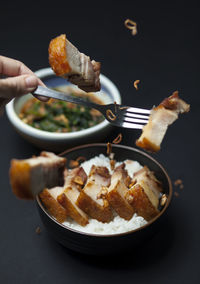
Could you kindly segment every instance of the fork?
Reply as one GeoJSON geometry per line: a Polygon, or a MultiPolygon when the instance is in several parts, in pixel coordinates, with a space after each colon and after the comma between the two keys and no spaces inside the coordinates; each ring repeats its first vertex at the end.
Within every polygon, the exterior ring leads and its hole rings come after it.
{"type": "Polygon", "coordinates": [[[56,99],[73,103],[96,109],[97,110],[102,113],[106,120],[108,120],[111,124],[119,127],[137,129],[142,129],[148,121],[151,110],[139,108],[131,107],[114,103],[115,104],[110,104],[102,105],[87,101],[81,98],[72,96],[65,93],[60,92],[40,86],[39,85],[32,95],[37,95],[56,99]]]}

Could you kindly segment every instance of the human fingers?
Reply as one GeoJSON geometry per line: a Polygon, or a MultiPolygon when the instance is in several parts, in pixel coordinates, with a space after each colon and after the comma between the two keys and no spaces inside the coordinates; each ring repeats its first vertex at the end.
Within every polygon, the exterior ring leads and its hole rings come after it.
{"type": "Polygon", "coordinates": [[[10,77],[17,76],[27,74],[33,74],[33,72],[25,65],[21,62],[17,60],[9,58],[4,56],[0,56],[0,74],[6,76],[12,76],[10,77]]]}
{"type": "MultiPolygon", "coordinates": [[[[35,76],[33,72],[24,64],[21,62],[17,60],[2,56],[0,56],[0,74],[4,75],[5,76],[12,76],[29,75],[33,75],[35,76]]],[[[39,96],[34,96],[38,99],[44,102],[47,102],[49,99],[45,97],[39,96]]],[[[43,82],[38,78],[38,83],[37,85],[45,86],[43,82]]],[[[21,80],[21,85],[19,86],[19,90],[21,87],[21,91],[18,92],[21,93],[23,85],[22,84],[23,82],[21,80]]],[[[16,84],[20,79],[16,79],[18,80],[14,80],[16,84]]],[[[29,92],[33,91],[32,90],[31,88],[29,92]]],[[[1,83],[0,81],[0,84],[4,83],[3,82],[1,83]]],[[[34,90],[37,86],[33,89],[34,90]]],[[[11,81],[12,85],[14,82],[12,83],[11,81]]],[[[25,91],[25,86],[24,89],[25,91]]],[[[15,88],[16,90],[16,87],[15,88]]]]}
{"type": "Polygon", "coordinates": [[[3,98],[10,99],[12,98],[21,96],[34,91],[37,87],[39,83],[38,82],[38,78],[34,75],[20,75],[20,76],[5,78],[7,79],[1,79],[0,82],[0,97],[3,98]]]}

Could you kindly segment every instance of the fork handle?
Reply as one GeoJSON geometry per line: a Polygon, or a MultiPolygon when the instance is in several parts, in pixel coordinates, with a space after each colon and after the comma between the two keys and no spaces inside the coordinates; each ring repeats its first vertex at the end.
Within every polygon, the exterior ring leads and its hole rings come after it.
{"type": "Polygon", "coordinates": [[[94,103],[86,101],[83,99],[76,97],[71,96],[65,93],[59,92],[42,86],[38,86],[36,90],[33,93],[33,95],[38,95],[46,97],[53,98],[60,100],[69,102],[82,105],[93,108],[97,109],[97,110],[101,111],[101,105],[99,104],[94,103]]]}

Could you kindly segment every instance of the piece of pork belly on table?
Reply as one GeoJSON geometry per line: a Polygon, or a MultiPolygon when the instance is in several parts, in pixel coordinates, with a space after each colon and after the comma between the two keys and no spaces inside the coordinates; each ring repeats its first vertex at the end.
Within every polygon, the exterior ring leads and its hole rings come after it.
{"type": "Polygon", "coordinates": [[[126,195],[128,191],[128,187],[130,183],[130,177],[129,177],[127,172],[125,169],[125,165],[123,162],[123,164],[116,168],[113,173],[111,179],[111,184],[108,190],[106,197],[109,203],[113,209],[117,212],[119,216],[127,220],[131,219],[134,213],[134,211],[132,207],[129,203],[126,198],[126,195]]]}
{"type": "Polygon", "coordinates": [[[159,200],[161,196],[162,189],[161,184],[157,179],[153,173],[153,172],[148,169],[149,168],[145,166],[134,175],[135,182],[134,184],[129,190],[126,195],[126,198],[129,203],[132,207],[135,213],[136,213],[140,216],[141,216],[148,221],[155,217],[159,212],[158,208],[159,204],[159,200]]]}
{"type": "Polygon", "coordinates": [[[82,226],[84,226],[88,224],[88,217],[82,209],[78,207],[76,203],[82,189],[87,179],[87,176],[82,167],[81,167],[73,169],[69,172],[65,180],[65,188],[64,192],[57,197],[58,202],[65,208],[68,216],[69,216],[79,224],[82,226]]]}
{"type": "Polygon", "coordinates": [[[111,209],[108,202],[105,197],[107,192],[107,188],[110,184],[110,175],[108,170],[106,167],[102,167],[96,166],[93,165],[90,171],[90,172],[87,183],[81,192],[77,200],[77,205],[85,212],[91,217],[101,222],[109,222],[111,221],[113,217],[111,209]]]}
{"type": "Polygon", "coordinates": [[[93,60],[91,61],[89,56],[79,52],[77,48],[65,37],[67,36],[63,34],[50,41],[49,47],[49,62],[56,75],[60,76],[67,79],[67,80],[76,85],[81,89],[87,92],[95,92],[100,90],[100,81],[99,77],[101,64],[93,60]]]}
{"type": "Polygon", "coordinates": [[[169,125],[171,125],[174,121],[178,119],[178,115],[189,111],[191,106],[179,98],[177,90],[170,97],[165,99],[160,105],[152,109],[148,123],[143,127],[142,133],[138,140],[136,141],[136,145],[144,149],[148,150],[152,152],[156,152],[160,150],[160,146],[165,135],[169,125]]]}
{"type": "Polygon", "coordinates": [[[51,188],[55,186],[62,186],[64,182],[64,173],[63,175],[65,169],[66,159],[62,157],[56,156],[55,154],[48,152],[42,152],[39,157],[35,157],[28,159],[20,160],[14,159],[11,161],[10,174],[10,181],[12,188],[14,194],[18,197],[24,199],[34,199],[36,195],[40,193],[44,188],[51,188]]]}

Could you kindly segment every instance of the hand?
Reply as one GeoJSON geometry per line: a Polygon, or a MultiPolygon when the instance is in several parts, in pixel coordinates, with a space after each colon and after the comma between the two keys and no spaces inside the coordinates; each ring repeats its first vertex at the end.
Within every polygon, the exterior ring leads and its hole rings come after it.
{"type": "MultiPolygon", "coordinates": [[[[8,77],[6,78],[0,79],[0,108],[4,107],[9,101],[15,97],[18,97],[34,91],[37,87],[39,85],[44,85],[40,79],[36,77],[32,71],[26,66],[21,62],[19,61],[2,56],[0,56],[0,78],[2,74],[4,78],[5,77],[8,77]]],[[[47,101],[49,99],[39,96],[37,98],[43,101],[47,101]]]]}

